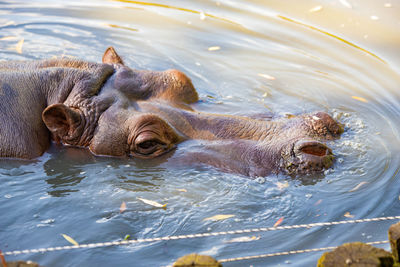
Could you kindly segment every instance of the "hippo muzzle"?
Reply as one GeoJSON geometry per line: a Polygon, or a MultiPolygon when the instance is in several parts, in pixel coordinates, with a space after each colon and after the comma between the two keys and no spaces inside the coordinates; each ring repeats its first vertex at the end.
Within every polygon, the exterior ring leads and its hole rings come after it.
{"type": "Polygon", "coordinates": [[[308,174],[316,172],[320,172],[332,166],[334,160],[334,156],[331,149],[327,146],[319,141],[314,140],[310,139],[303,139],[296,142],[288,149],[283,151],[282,156],[281,169],[289,174],[308,174]]]}

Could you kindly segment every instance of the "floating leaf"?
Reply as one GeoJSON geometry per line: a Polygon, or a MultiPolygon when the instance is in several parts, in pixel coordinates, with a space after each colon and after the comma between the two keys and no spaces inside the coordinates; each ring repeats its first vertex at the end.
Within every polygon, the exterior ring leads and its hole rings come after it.
{"type": "Polygon", "coordinates": [[[145,203],[146,204],[159,208],[166,208],[167,204],[161,204],[157,202],[150,200],[138,197],[137,198],[137,199],[145,203]]]}
{"type": "Polygon", "coordinates": [[[3,36],[5,37],[1,37],[0,40],[2,41],[13,40],[17,38],[17,36],[3,36]]]}
{"type": "Polygon", "coordinates": [[[322,203],[322,199],[320,199],[313,205],[316,206],[322,203]]]}
{"type": "Polygon", "coordinates": [[[354,215],[353,215],[348,212],[347,212],[342,216],[349,218],[354,218],[354,215]]]}
{"type": "Polygon", "coordinates": [[[282,222],[284,218],[285,217],[281,217],[281,218],[277,220],[273,227],[275,227],[279,226],[282,222]]]}
{"type": "Polygon", "coordinates": [[[319,5],[317,6],[316,6],[310,9],[309,12],[313,13],[311,12],[317,12],[322,10],[323,8],[323,7],[319,5]]]}
{"type": "Polygon", "coordinates": [[[130,235],[128,233],[124,238],[125,241],[130,239],[130,235]]]}
{"type": "Polygon", "coordinates": [[[206,18],[206,14],[204,12],[200,12],[200,20],[205,20],[206,18]]]}
{"type": "Polygon", "coordinates": [[[258,76],[262,77],[269,80],[275,80],[276,78],[267,74],[265,74],[259,73],[258,76]]]}
{"type": "Polygon", "coordinates": [[[15,48],[15,50],[18,52],[16,53],[22,54],[22,48],[24,41],[24,39],[21,39],[17,44],[15,48]]]}
{"type": "Polygon", "coordinates": [[[259,236],[244,236],[235,238],[232,239],[224,242],[227,243],[244,242],[249,242],[253,241],[258,240],[262,237],[259,236]]]}
{"type": "Polygon", "coordinates": [[[210,221],[208,220],[215,221],[219,221],[234,217],[236,216],[231,214],[225,214],[227,215],[219,214],[221,215],[217,215],[203,219],[203,221],[210,221]]]}
{"type": "Polygon", "coordinates": [[[364,185],[369,183],[364,181],[362,182],[361,182],[356,186],[347,192],[353,192],[357,190],[363,186],[364,185]]]}
{"type": "Polygon", "coordinates": [[[4,256],[1,250],[0,251],[0,256],[1,262],[3,266],[3,267],[7,267],[7,264],[4,256]]]}
{"type": "Polygon", "coordinates": [[[123,213],[126,209],[127,207],[125,202],[123,201],[120,207],[120,213],[123,213]]]}
{"type": "Polygon", "coordinates": [[[278,188],[278,189],[282,190],[290,186],[289,185],[289,184],[286,180],[284,183],[280,182],[277,182],[276,185],[278,188]]]}
{"type": "Polygon", "coordinates": [[[62,234],[62,235],[67,241],[76,246],[79,246],[78,242],[77,242],[71,237],[65,234],[62,234]]]}
{"type": "Polygon", "coordinates": [[[209,51],[216,51],[222,49],[218,46],[211,46],[213,47],[209,47],[208,50],[209,51]]]}
{"type": "Polygon", "coordinates": [[[352,5],[346,0],[339,0],[340,3],[346,7],[351,9],[352,7],[352,5]]]}
{"type": "Polygon", "coordinates": [[[177,189],[177,191],[182,192],[187,192],[187,190],[185,189],[177,189]]]}
{"type": "Polygon", "coordinates": [[[364,99],[366,98],[356,96],[352,96],[353,99],[366,103],[368,103],[368,100],[364,99]]]}

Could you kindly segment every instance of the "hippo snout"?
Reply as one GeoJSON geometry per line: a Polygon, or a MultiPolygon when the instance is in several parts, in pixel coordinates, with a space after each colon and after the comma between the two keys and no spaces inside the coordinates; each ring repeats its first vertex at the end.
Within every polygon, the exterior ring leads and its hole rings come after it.
{"type": "Polygon", "coordinates": [[[320,142],[312,140],[301,140],[297,142],[296,142],[294,146],[294,151],[295,155],[300,156],[310,157],[310,159],[314,158],[318,158],[327,156],[332,155],[332,150],[324,144],[320,142]]]}
{"type": "Polygon", "coordinates": [[[284,157],[285,161],[284,169],[290,174],[307,174],[322,171],[332,166],[334,159],[332,151],[329,147],[322,143],[318,141],[314,140],[303,139],[298,141],[293,145],[292,150],[289,156],[284,157]]]}

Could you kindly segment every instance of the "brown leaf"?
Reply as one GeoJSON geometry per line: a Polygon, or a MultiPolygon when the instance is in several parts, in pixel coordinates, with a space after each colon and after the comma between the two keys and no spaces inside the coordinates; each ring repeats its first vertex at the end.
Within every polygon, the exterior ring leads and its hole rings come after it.
{"type": "Polygon", "coordinates": [[[125,202],[123,201],[120,207],[120,213],[123,213],[126,209],[127,207],[125,202]]]}
{"type": "Polygon", "coordinates": [[[285,217],[281,217],[281,218],[277,220],[273,227],[275,227],[279,226],[282,222],[284,218],[285,217]]]}
{"type": "Polygon", "coordinates": [[[0,251],[0,256],[1,262],[3,266],[3,267],[7,267],[7,264],[4,256],[1,250],[0,251]]]}

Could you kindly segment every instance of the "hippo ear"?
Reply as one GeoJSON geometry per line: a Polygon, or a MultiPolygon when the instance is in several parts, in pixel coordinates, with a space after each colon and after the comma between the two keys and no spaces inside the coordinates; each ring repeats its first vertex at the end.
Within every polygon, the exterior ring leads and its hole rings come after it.
{"type": "Polygon", "coordinates": [[[79,112],[74,109],[67,106],[63,104],[54,104],[47,107],[42,113],[42,118],[44,122],[48,129],[52,132],[53,136],[57,141],[62,140],[70,140],[76,137],[77,133],[80,128],[81,122],[81,117],[79,112]]]}
{"type": "Polygon", "coordinates": [[[104,53],[103,57],[102,58],[102,62],[108,64],[120,64],[124,65],[124,63],[120,56],[116,53],[115,49],[111,46],[109,47],[108,47],[104,53]]]}

